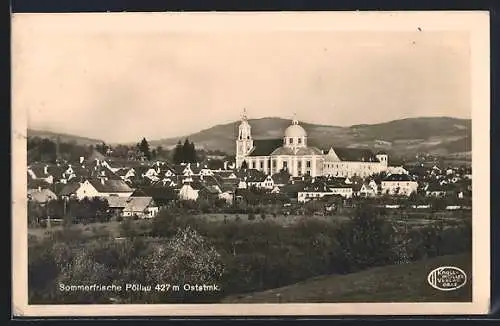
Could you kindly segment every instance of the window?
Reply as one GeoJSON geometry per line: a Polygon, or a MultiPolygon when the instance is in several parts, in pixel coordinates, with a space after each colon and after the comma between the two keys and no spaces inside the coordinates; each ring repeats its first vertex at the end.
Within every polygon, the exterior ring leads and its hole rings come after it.
{"type": "Polygon", "coordinates": [[[298,160],[297,165],[298,169],[301,169],[302,168],[302,164],[301,163],[303,162],[299,161],[298,160]]]}
{"type": "Polygon", "coordinates": [[[289,138],[289,144],[293,144],[293,138],[289,138]]]}
{"type": "Polygon", "coordinates": [[[264,162],[261,161],[260,164],[260,169],[263,169],[264,167],[264,162]]]}
{"type": "Polygon", "coordinates": [[[306,167],[310,168],[311,166],[311,161],[307,161],[306,163],[306,167]]]}
{"type": "Polygon", "coordinates": [[[301,144],[302,143],[302,139],[300,138],[298,138],[298,144],[301,144]]]}
{"type": "Polygon", "coordinates": [[[256,167],[256,162],[254,162],[256,161],[252,162],[252,168],[255,169],[256,167]]]}
{"type": "Polygon", "coordinates": [[[276,168],[276,160],[273,160],[272,163],[272,167],[275,168],[276,168]]]}

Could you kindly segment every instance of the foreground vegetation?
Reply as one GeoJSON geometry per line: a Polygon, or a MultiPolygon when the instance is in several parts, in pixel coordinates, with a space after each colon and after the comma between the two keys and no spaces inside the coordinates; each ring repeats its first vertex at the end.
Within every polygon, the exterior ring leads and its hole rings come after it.
{"type": "Polygon", "coordinates": [[[362,302],[444,302],[448,301],[467,302],[472,301],[472,283],[469,279],[465,286],[455,291],[439,291],[431,287],[427,282],[428,273],[435,268],[442,266],[455,266],[460,268],[470,276],[472,269],[472,258],[470,254],[465,254],[441,256],[407,264],[372,268],[361,272],[344,275],[322,276],[307,280],[293,285],[257,293],[226,297],[222,303],[295,303],[362,302]]]}
{"type": "MultiPolygon", "coordinates": [[[[471,220],[458,221],[451,227],[442,221],[418,227],[408,227],[409,224],[394,223],[380,211],[361,207],[350,216],[333,223],[327,219],[304,217],[291,224],[277,223],[278,218],[252,216],[261,223],[249,223],[248,218],[212,220],[190,216],[183,211],[165,210],[151,222],[125,220],[115,224],[114,230],[107,229],[104,224],[81,227],[67,224],[56,230],[29,237],[29,303],[96,303],[119,302],[142,303],[181,302],[219,302],[225,297],[278,288],[323,275],[356,273],[373,267],[407,263],[445,255],[470,252],[471,248],[471,220]],[[183,291],[117,292],[61,292],[58,284],[109,284],[114,283],[130,283],[154,286],[159,283],[178,284],[217,284],[221,290],[200,292],[183,291]]],[[[377,297],[361,284],[358,288],[368,300],[377,297]]]]}

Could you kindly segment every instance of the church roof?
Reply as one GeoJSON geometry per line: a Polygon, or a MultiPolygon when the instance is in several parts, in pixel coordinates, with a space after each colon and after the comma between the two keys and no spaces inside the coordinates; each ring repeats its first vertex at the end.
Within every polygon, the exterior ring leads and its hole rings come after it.
{"type": "Polygon", "coordinates": [[[280,139],[255,139],[254,142],[254,148],[252,152],[251,152],[249,156],[268,156],[276,149],[283,145],[283,141],[280,137],[280,139]]]}
{"type": "Polygon", "coordinates": [[[293,149],[294,148],[288,147],[279,147],[270,154],[273,155],[322,155],[322,151],[314,147],[302,147],[298,148],[296,154],[293,149]]]}
{"type": "Polygon", "coordinates": [[[354,148],[334,148],[335,152],[341,161],[346,161],[369,162],[379,162],[378,158],[374,154],[371,150],[366,149],[354,148]]]}

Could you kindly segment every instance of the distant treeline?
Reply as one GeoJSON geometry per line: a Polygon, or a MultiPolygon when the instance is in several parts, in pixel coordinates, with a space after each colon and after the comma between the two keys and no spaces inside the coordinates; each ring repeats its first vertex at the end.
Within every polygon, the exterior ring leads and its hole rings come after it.
{"type": "Polygon", "coordinates": [[[54,163],[58,159],[71,162],[77,162],[82,157],[87,157],[95,151],[112,159],[139,160],[164,160],[176,163],[190,163],[203,161],[207,155],[228,156],[220,151],[210,151],[195,149],[195,144],[187,139],[182,144],[181,140],[173,150],[166,149],[161,146],[152,148],[146,138],[144,138],[134,146],[121,144],[112,146],[103,142],[95,145],[85,145],[79,144],[75,141],[71,142],[60,142],[49,138],[33,137],[29,137],[27,142],[28,164],[35,162],[54,163]]]}

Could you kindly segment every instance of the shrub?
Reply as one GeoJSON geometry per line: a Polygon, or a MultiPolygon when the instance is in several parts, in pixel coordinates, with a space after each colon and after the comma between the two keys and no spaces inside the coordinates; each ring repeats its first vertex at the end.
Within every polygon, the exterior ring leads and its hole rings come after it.
{"type": "Polygon", "coordinates": [[[394,263],[398,259],[397,254],[394,250],[396,246],[396,234],[391,224],[366,207],[360,207],[351,220],[343,223],[335,233],[340,249],[337,255],[338,262],[343,266],[344,272],[352,272],[375,266],[381,266],[394,263]]]}
{"type": "Polygon", "coordinates": [[[255,218],[255,213],[251,212],[248,214],[248,220],[251,221],[255,220],[256,216],[255,218]]]}
{"type": "Polygon", "coordinates": [[[265,220],[266,218],[266,214],[265,213],[261,213],[261,216],[260,216],[262,220],[265,220]]]}

